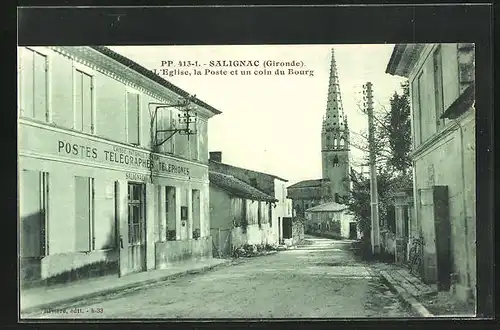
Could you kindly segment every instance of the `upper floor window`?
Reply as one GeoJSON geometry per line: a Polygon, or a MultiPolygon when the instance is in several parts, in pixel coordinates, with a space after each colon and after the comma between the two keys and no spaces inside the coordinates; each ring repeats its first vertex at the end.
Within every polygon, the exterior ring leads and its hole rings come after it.
{"type": "Polygon", "coordinates": [[[47,56],[39,52],[29,48],[22,48],[20,51],[20,74],[19,78],[20,86],[20,105],[21,115],[27,117],[44,121],[49,121],[48,102],[48,63],[47,56]]]}
{"type": "Polygon", "coordinates": [[[75,74],[74,89],[74,128],[85,133],[94,133],[93,90],[93,76],[79,69],[75,69],[74,74],[75,74]]]}
{"type": "Polygon", "coordinates": [[[257,179],[255,178],[251,178],[250,181],[250,185],[254,187],[257,187],[257,179]]]}
{"type": "Polygon", "coordinates": [[[161,109],[157,111],[156,125],[157,139],[157,143],[164,142],[159,147],[159,152],[166,153],[171,153],[171,154],[175,152],[175,135],[172,136],[172,132],[163,132],[161,131],[175,129],[176,127],[173,111],[170,109],[161,109]],[[168,140],[164,141],[166,138],[170,138],[168,140]]]}
{"type": "Polygon", "coordinates": [[[135,145],[139,145],[140,141],[139,142],[140,130],[140,97],[138,93],[127,92],[127,138],[129,143],[135,145]]]}
{"type": "Polygon", "coordinates": [[[189,139],[190,149],[191,159],[194,160],[199,160],[199,135],[198,137],[199,132],[198,127],[198,123],[196,122],[190,125],[195,126],[192,128],[195,132],[195,134],[189,135],[188,134],[189,139]]]}
{"type": "Polygon", "coordinates": [[[418,110],[416,114],[417,118],[417,128],[418,144],[421,144],[423,141],[424,135],[422,131],[424,126],[422,122],[425,120],[425,116],[424,116],[423,112],[425,108],[424,105],[425,100],[424,91],[423,72],[421,72],[418,77],[417,80],[417,86],[418,110]]]}
{"type": "Polygon", "coordinates": [[[439,118],[443,113],[444,109],[443,88],[443,80],[442,63],[442,59],[441,46],[437,46],[439,47],[434,51],[433,56],[433,64],[435,99],[436,120],[437,130],[441,129],[444,125],[444,119],[439,118]]]}

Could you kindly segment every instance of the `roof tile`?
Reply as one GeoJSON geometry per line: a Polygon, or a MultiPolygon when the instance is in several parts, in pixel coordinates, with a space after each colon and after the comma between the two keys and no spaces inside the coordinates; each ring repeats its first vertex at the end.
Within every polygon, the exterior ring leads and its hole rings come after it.
{"type": "Polygon", "coordinates": [[[276,202],[278,200],[261,191],[238,179],[230,175],[212,171],[209,171],[209,182],[229,192],[235,196],[256,200],[272,202],[276,202]]]}

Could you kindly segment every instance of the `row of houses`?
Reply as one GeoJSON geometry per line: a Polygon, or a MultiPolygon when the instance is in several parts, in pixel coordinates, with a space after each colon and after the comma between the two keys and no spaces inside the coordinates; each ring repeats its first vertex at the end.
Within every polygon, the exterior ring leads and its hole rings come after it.
{"type": "Polygon", "coordinates": [[[292,211],[284,190],[285,179],[224,164],[219,159],[208,160],[208,120],[221,112],[131,60],[103,46],[62,47],[18,47],[18,142],[19,258],[21,278],[28,282],[42,280],[114,273],[121,275],[163,268],[185,260],[228,254],[236,246],[246,244],[277,244],[291,238],[289,226],[292,211]]]}

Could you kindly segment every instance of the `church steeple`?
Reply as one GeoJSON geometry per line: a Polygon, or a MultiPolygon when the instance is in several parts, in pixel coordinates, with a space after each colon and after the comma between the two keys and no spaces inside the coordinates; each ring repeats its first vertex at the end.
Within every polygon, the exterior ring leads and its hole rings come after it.
{"type": "Polygon", "coordinates": [[[323,150],[340,149],[348,148],[348,129],[347,118],[344,112],[343,108],[338,75],[334,51],[332,48],[331,53],[331,58],[329,82],[328,91],[326,112],[323,118],[322,135],[325,141],[322,146],[323,150]]]}
{"type": "Polygon", "coordinates": [[[336,62],[334,51],[332,48],[331,55],[330,73],[326,109],[323,121],[323,125],[321,134],[322,146],[322,167],[323,179],[325,179],[325,188],[328,193],[323,200],[327,200],[339,202],[348,196],[349,186],[349,132],[346,118],[343,108],[336,62]]]}

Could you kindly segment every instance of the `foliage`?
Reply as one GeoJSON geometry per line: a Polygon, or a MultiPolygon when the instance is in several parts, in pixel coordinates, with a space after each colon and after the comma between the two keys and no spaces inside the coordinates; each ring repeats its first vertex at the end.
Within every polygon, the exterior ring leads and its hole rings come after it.
{"type": "MultiPolygon", "coordinates": [[[[376,156],[377,172],[377,183],[379,218],[383,226],[391,207],[394,203],[393,196],[396,191],[412,187],[411,162],[409,155],[411,147],[410,105],[409,100],[409,85],[406,81],[402,86],[403,94],[394,93],[390,100],[391,108],[380,119],[376,117],[374,121],[375,130],[374,139],[374,148],[376,156]]],[[[370,178],[351,169],[350,177],[351,183],[351,188],[347,203],[349,210],[353,215],[365,240],[370,240],[371,218],[370,178]]],[[[368,141],[365,141],[365,149],[369,150],[368,141]]]]}
{"type": "Polygon", "coordinates": [[[387,165],[406,174],[406,170],[411,166],[411,161],[409,155],[411,148],[411,130],[409,92],[409,85],[407,81],[402,84],[403,92],[401,95],[395,92],[390,100],[391,107],[390,112],[386,113],[383,119],[384,124],[388,129],[387,135],[391,153],[391,155],[387,160],[387,165]]]}
{"type": "MultiPolygon", "coordinates": [[[[370,179],[367,177],[351,169],[351,175],[352,187],[347,205],[349,210],[353,215],[358,224],[359,230],[364,233],[364,237],[368,237],[371,229],[371,209],[370,186],[370,179]]],[[[412,179],[410,174],[400,174],[395,176],[393,172],[388,170],[387,167],[380,167],[377,172],[377,187],[378,197],[379,219],[383,220],[388,218],[388,213],[394,202],[394,192],[411,187],[412,183],[412,179]]]]}
{"type": "Polygon", "coordinates": [[[233,257],[235,258],[248,257],[252,257],[264,255],[268,254],[270,251],[274,251],[278,250],[276,245],[266,244],[245,244],[233,250],[233,257]]]}

